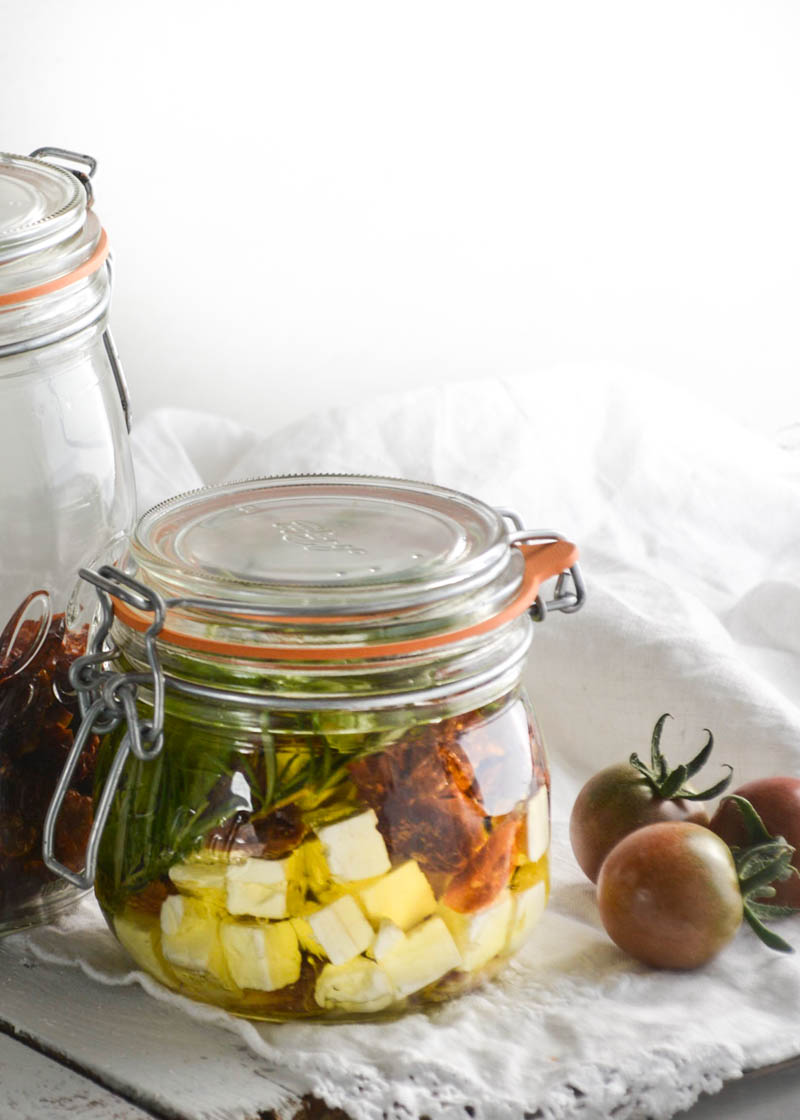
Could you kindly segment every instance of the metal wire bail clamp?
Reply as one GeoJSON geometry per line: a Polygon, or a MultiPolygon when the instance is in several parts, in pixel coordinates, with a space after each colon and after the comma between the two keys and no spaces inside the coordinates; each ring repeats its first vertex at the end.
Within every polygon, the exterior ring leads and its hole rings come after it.
{"type": "Polygon", "coordinates": [[[165,621],[166,603],[160,595],[112,566],[106,565],[97,570],[80,569],[80,577],[95,587],[100,604],[100,620],[90,637],[86,653],[74,661],[69,672],[70,683],[77,692],[82,719],[46,815],[43,832],[43,861],[50,870],[83,890],[91,889],[95,878],[99,845],[124,766],[130,754],[144,762],[155,758],[163,751],[164,733],[165,682],[155,643],[165,621]],[[87,844],[84,870],[74,872],[58,860],[55,854],[56,827],[66,794],[83,750],[92,734],[107,734],[125,720],[125,734],[118,747],[97,805],[87,844]],[[111,594],[140,611],[152,611],[153,621],[145,633],[145,648],[150,673],[111,673],[106,667],[115,652],[108,640],[114,614],[111,594]],[[137,708],[138,688],[147,685],[153,691],[153,717],[151,721],[140,720],[137,708]]]}

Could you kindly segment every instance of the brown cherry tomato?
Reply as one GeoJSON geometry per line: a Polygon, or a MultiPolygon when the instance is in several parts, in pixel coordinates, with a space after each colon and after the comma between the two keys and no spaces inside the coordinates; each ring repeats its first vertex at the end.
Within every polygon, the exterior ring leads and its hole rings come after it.
{"type": "MultiPolygon", "coordinates": [[[[792,777],[772,777],[751,781],[744,784],[733,792],[749,801],[761,818],[768,832],[774,836],[781,836],[796,849],[791,864],[800,871],[800,779],[792,777]]],[[[734,802],[723,802],[712,817],[709,827],[729,845],[740,847],[748,845],[747,832],[741,812],[734,802]]],[[[764,901],[777,905],[800,907],[800,874],[775,884],[775,896],[764,901]]]]}
{"type": "Polygon", "coordinates": [[[743,920],[743,902],[733,859],[726,844],[707,828],[690,822],[664,822],[642,827],[619,842],[604,861],[598,878],[597,897],[602,923],[614,943],[637,959],[656,968],[693,969],[715,956],[733,937],[743,920]]]}
{"type": "Polygon", "coordinates": [[[630,764],[622,763],[602,769],[584,785],[575,802],[570,819],[570,837],[573,851],[580,866],[592,882],[596,882],[603,862],[608,854],[623,837],[640,828],[663,821],[685,821],[708,825],[708,815],[698,804],[678,798],[667,799],[657,796],[645,778],[630,764]]]}

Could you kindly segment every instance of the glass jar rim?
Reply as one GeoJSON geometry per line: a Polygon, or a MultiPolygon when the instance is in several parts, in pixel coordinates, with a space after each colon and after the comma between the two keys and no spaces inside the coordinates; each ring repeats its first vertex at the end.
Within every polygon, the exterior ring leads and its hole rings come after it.
{"type": "Polygon", "coordinates": [[[48,147],[29,157],[0,152],[0,313],[3,323],[0,358],[13,357],[50,346],[104,322],[110,298],[110,263],[108,238],[91,206],[91,177],[97,164],[91,157],[48,147]],[[75,165],[88,168],[88,174],[39,157],[63,158],[75,165]]]}
{"type": "Polygon", "coordinates": [[[32,157],[0,152],[0,266],[66,241],[81,230],[85,223],[88,204],[86,192],[78,178],[64,167],[32,157]]]}
{"type": "MultiPolygon", "coordinates": [[[[551,534],[536,542],[510,530],[505,514],[468,495],[431,484],[374,476],[344,475],[302,475],[248,480],[190,492],[156,506],[142,517],[129,547],[128,572],[163,604],[162,641],[199,653],[244,656],[257,660],[338,661],[419,653],[475,639],[512,621],[535,603],[541,582],[576,565],[577,549],[551,534]]],[[[119,597],[114,605],[119,622],[143,633],[150,624],[149,611],[119,597]]]]}

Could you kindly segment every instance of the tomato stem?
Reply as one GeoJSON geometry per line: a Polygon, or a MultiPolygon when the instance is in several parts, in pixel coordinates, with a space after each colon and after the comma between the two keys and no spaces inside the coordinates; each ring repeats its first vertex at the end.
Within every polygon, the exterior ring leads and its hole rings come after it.
{"type": "Polygon", "coordinates": [[[776,951],[790,954],[794,952],[793,947],[777,934],[766,926],[755,914],[749,905],[744,906],[744,918],[762,942],[770,948],[776,951]]]}
{"type": "Polygon", "coordinates": [[[776,892],[773,883],[783,881],[798,873],[791,862],[795,849],[782,836],[772,836],[753,805],[741,795],[732,794],[723,799],[736,805],[742,815],[750,843],[745,847],[731,846],[743,901],[744,917],[761,941],[771,949],[786,953],[794,952],[792,946],[765,925],[765,921],[782,916],[788,916],[799,912],[796,908],[765,903],[762,899],[774,897],[776,892]]]}
{"type": "Polygon", "coordinates": [[[651,758],[649,768],[635,752],[630,756],[629,762],[644,778],[656,796],[664,800],[680,799],[692,801],[705,801],[720,795],[729,785],[733,775],[733,768],[725,763],[728,774],[714,785],[703,791],[696,791],[683,784],[698,772],[707,762],[713,748],[713,735],[708,729],[704,729],[708,736],[707,742],[696,756],[687,763],[670,770],[666,759],[661,750],[660,741],[666,720],[673,717],[668,713],[664,713],[656,722],[651,738],[650,752],[651,758]]]}

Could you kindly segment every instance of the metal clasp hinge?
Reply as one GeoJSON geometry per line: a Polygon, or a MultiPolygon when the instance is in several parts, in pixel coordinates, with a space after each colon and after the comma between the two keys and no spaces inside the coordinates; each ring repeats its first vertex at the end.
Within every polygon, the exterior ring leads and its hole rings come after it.
{"type": "MultiPolygon", "coordinates": [[[[580,566],[577,562],[559,575],[556,581],[554,597],[547,601],[539,594],[528,612],[533,620],[539,622],[544,621],[550,612],[574,613],[581,609],[586,599],[586,589],[580,566]]],[[[514,525],[516,531],[509,536],[510,543],[524,543],[554,541],[566,539],[563,535],[553,531],[539,530],[525,530],[521,516],[511,509],[498,507],[497,512],[514,525]]]]}
{"type": "Polygon", "coordinates": [[[84,890],[89,889],[94,881],[100,842],[122,772],[130,754],[142,761],[152,760],[162,752],[164,740],[163,728],[165,683],[156,648],[156,640],[165,622],[166,604],[159,594],[111,566],[105,564],[96,572],[81,568],[80,577],[95,586],[100,604],[100,618],[87,646],[87,652],[75,660],[70,668],[69,680],[77,694],[82,719],[46,815],[43,832],[43,860],[48,869],[84,890]],[[115,729],[123,720],[126,724],[125,734],[118,747],[97,805],[87,844],[84,869],[77,873],[63,865],[55,856],[55,840],[58,817],[80,757],[92,734],[104,735],[115,729]],[[108,664],[115,652],[108,638],[114,616],[112,595],[140,611],[153,613],[153,620],[144,637],[149,672],[140,674],[108,671],[108,664]],[[137,693],[142,685],[153,691],[153,716],[151,721],[140,720],[137,706],[137,693]]]}
{"type": "Polygon", "coordinates": [[[90,155],[52,146],[45,146],[36,149],[30,153],[30,158],[54,159],[67,164],[66,169],[72,173],[83,185],[87,195],[87,201],[89,206],[93,205],[94,198],[91,180],[97,168],[97,161],[90,155]],[[81,167],[86,167],[85,171],[70,166],[71,163],[76,163],[81,167]]]}

